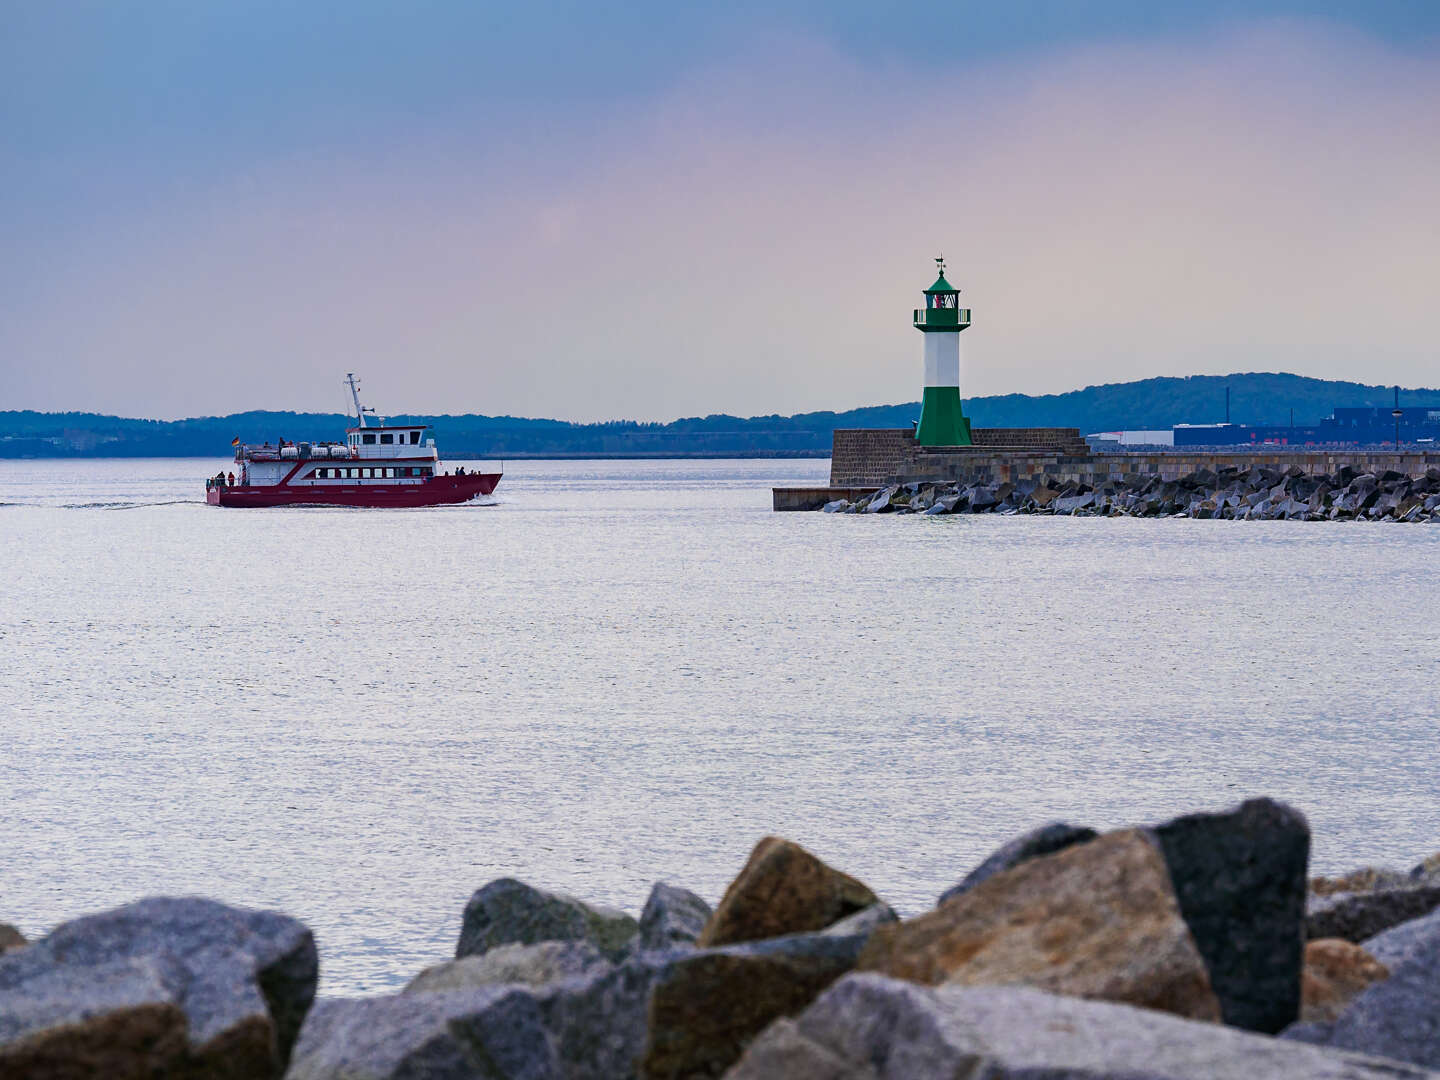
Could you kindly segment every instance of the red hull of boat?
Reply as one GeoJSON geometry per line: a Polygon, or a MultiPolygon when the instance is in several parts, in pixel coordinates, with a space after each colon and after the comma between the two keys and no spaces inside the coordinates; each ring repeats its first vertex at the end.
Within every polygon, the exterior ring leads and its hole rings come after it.
{"type": "Polygon", "coordinates": [[[211,488],[207,493],[208,504],[229,507],[268,507],[306,505],[378,508],[413,508],[462,503],[494,491],[503,474],[436,475],[419,484],[362,486],[358,484],[335,484],[292,486],[284,484],[250,487],[211,488]]]}

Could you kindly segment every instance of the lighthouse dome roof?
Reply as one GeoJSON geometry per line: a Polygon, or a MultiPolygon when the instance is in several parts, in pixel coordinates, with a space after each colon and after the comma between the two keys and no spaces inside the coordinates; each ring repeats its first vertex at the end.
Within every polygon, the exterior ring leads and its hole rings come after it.
{"type": "Polygon", "coordinates": [[[942,271],[936,281],[928,288],[923,292],[928,295],[932,294],[947,293],[952,294],[960,291],[949,283],[942,271]]]}

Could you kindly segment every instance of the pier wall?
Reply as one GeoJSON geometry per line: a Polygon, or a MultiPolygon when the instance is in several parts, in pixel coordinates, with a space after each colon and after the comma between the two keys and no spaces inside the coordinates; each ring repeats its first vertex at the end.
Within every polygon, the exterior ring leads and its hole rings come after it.
{"type": "Polygon", "coordinates": [[[909,429],[840,429],[833,434],[831,488],[878,487],[893,483],[932,482],[996,483],[1045,478],[1061,483],[1096,483],[1154,477],[1169,481],[1205,469],[1298,466],[1309,475],[1331,474],[1345,466],[1379,475],[1388,470],[1418,477],[1431,467],[1440,467],[1440,452],[1271,448],[1251,450],[1187,451],[1094,454],[1082,451],[1067,435],[1076,429],[977,429],[976,447],[919,447],[909,429]],[[988,445],[1000,430],[1009,446],[988,445]]]}

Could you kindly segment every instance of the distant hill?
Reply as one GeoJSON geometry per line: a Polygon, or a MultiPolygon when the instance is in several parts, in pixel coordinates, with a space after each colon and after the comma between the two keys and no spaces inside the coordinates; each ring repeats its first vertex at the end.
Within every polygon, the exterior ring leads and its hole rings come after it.
{"type": "MultiPolygon", "coordinates": [[[[821,456],[829,453],[831,431],[838,427],[906,427],[918,417],[919,402],[849,410],[741,418],[722,414],[661,424],[622,421],[585,425],[556,420],[474,415],[412,416],[405,419],[432,424],[442,452],[450,458],[748,456],[821,456]]],[[[1052,396],[1007,395],[966,400],[967,412],[978,427],[1060,426],[1081,428],[1082,433],[1126,429],[1166,429],[1176,424],[1223,421],[1227,386],[1231,392],[1231,418],[1238,423],[1285,424],[1314,424],[1338,406],[1388,406],[1393,400],[1392,388],[1275,373],[1152,379],[1090,387],[1052,396]]],[[[0,412],[0,457],[227,456],[233,436],[252,443],[277,438],[338,437],[348,422],[344,414],[257,412],[173,421],[126,419],[92,413],[0,412]]],[[[1440,389],[1401,389],[1402,405],[1440,404],[1440,389]]]]}

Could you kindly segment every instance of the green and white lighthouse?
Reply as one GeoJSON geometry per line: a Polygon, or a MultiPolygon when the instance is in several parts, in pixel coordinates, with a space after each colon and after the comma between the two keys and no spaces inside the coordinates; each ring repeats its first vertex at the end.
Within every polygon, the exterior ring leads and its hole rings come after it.
{"type": "Polygon", "coordinates": [[[961,352],[960,333],[970,325],[970,310],[959,306],[959,291],[946,280],[944,258],[936,258],[939,275],[934,284],[924,291],[925,307],[914,311],[913,325],[923,333],[925,381],[920,418],[916,428],[916,441],[923,446],[972,446],[970,423],[963,413],[960,395],[961,352]]]}

